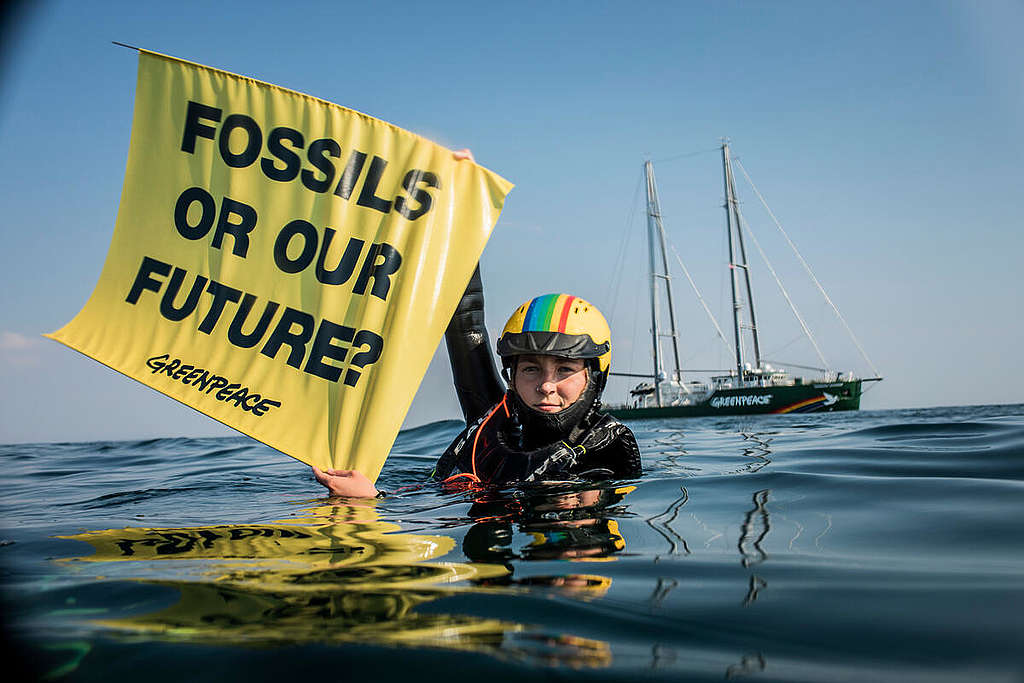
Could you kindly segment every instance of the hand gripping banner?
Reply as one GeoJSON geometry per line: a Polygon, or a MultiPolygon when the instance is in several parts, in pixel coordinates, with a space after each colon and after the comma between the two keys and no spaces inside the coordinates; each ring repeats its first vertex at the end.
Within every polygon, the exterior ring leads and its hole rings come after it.
{"type": "Polygon", "coordinates": [[[355,468],[376,479],[435,349],[497,219],[512,184],[472,162],[455,160],[450,150],[387,123],[328,102],[262,82],[141,50],[134,118],[124,186],[114,236],[99,282],[82,311],[62,329],[48,336],[297,459],[320,467],[355,468]]]}

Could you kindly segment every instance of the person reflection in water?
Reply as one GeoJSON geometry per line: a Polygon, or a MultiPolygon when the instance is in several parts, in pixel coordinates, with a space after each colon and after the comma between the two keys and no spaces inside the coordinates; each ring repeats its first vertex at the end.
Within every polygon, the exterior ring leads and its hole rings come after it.
{"type": "Polygon", "coordinates": [[[603,559],[625,550],[625,541],[614,518],[623,511],[614,508],[634,487],[567,489],[561,486],[552,491],[550,486],[530,491],[527,496],[517,495],[485,494],[476,499],[468,514],[475,522],[464,537],[462,547],[466,556],[476,562],[505,565],[509,574],[489,579],[488,583],[541,583],[572,588],[592,588],[593,575],[575,576],[532,577],[518,580],[512,578],[517,561],[538,561],[562,559],[603,559]],[[516,542],[516,531],[527,539],[528,543],[516,542]]]}
{"type": "MultiPolygon", "coordinates": [[[[597,308],[581,298],[566,294],[540,295],[516,308],[506,324],[495,347],[504,367],[500,376],[491,354],[484,319],[482,286],[479,268],[475,270],[445,333],[455,387],[467,425],[440,457],[432,474],[433,480],[503,486],[510,484],[573,480],[577,481],[633,478],[642,475],[640,452],[631,430],[601,410],[600,400],[610,369],[610,328],[597,308]]],[[[382,495],[362,473],[356,470],[313,469],[316,479],[335,496],[370,497],[382,495]]]]}

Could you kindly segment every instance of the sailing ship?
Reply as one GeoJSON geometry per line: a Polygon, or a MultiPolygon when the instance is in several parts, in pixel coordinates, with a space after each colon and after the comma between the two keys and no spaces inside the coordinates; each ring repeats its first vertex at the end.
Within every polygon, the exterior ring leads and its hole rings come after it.
{"type": "MultiPolygon", "coordinates": [[[[814,368],[821,373],[813,377],[794,376],[784,369],[773,366],[762,358],[744,236],[745,229],[737,198],[729,143],[723,140],[721,150],[725,195],[726,222],[733,318],[733,344],[729,344],[706,304],[701,300],[719,335],[734,356],[734,366],[711,375],[709,382],[684,379],[679,359],[679,348],[666,249],[666,241],[652,163],[645,161],[644,178],[646,183],[650,297],[653,368],[650,374],[612,372],[612,375],[644,378],[631,392],[627,403],[605,407],[614,416],[626,419],[730,415],[802,413],[859,409],[863,383],[882,380],[881,375],[865,378],[824,368],[814,368]],[[667,370],[661,343],[667,339],[670,343],[673,369],[667,370]],[[667,303],[668,331],[663,331],[662,301],[667,303]],[[745,339],[750,352],[745,353],[745,339]]],[[[800,254],[795,252],[870,366],[874,368],[860,344],[800,254]]],[[[784,295],[823,363],[827,365],[810,331],[783,288],[784,295]]]]}

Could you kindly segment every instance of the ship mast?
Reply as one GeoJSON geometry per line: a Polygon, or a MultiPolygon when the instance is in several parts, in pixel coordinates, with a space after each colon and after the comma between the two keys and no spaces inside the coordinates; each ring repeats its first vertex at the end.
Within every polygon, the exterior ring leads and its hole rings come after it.
{"type": "Polygon", "coordinates": [[[646,160],[644,169],[647,198],[649,267],[650,280],[652,336],[653,350],[655,397],[657,406],[662,407],[661,383],[665,380],[664,364],[660,347],[661,337],[670,337],[672,345],[672,351],[675,368],[673,378],[682,387],[678,345],[678,339],[671,286],[671,278],[668,271],[666,243],[652,163],[646,160]],[[671,333],[662,333],[660,316],[658,291],[659,283],[664,289],[667,303],[671,333]],[[660,260],[656,253],[656,243],[660,253],[660,260]]]}
{"type": "Polygon", "coordinates": [[[730,281],[732,298],[737,378],[742,381],[744,374],[744,364],[741,337],[741,330],[745,328],[750,331],[753,344],[755,367],[760,369],[761,361],[749,270],[742,233],[729,147],[726,140],[721,145],[726,200],[725,204],[729,254],[730,281]],[[746,306],[749,311],[749,323],[743,323],[740,312],[742,307],[739,279],[740,270],[743,275],[746,294],[746,306]],[[737,260],[737,246],[739,259],[737,260]]]}

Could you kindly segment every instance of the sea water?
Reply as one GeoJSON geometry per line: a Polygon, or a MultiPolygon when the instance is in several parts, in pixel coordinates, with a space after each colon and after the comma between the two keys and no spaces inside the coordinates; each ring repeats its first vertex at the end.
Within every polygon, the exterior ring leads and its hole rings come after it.
{"type": "Polygon", "coordinates": [[[643,453],[645,474],[637,480],[498,491],[449,490],[423,482],[437,456],[462,426],[451,420],[401,432],[378,485],[395,493],[382,500],[331,501],[303,465],[245,437],[2,446],[3,487],[0,544],[7,671],[54,680],[379,680],[679,680],[683,679],[1021,681],[1024,672],[1024,405],[800,415],[639,421],[632,423],[643,453]]]}

